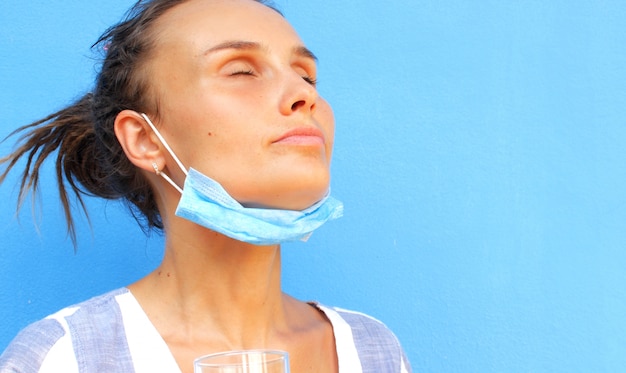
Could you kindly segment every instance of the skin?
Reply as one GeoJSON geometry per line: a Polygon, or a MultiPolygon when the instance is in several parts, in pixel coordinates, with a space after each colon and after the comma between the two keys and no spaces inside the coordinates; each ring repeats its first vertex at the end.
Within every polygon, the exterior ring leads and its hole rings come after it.
{"type": "MultiPolygon", "coordinates": [[[[193,167],[220,182],[241,204],[301,210],[318,201],[327,192],[335,122],[330,107],[318,94],[314,84],[316,66],[297,34],[282,16],[267,7],[249,0],[191,0],[171,9],[156,22],[157,44],[145,68],[151,76],[151,91],[158,99],[160,113],[147,113],[186,167],[193,167]],[[315,136],[283,136],[294,128],[315,136]]],[[[333,332],[329,321],[317,309],[282,293],[280,278],[280,246],[255,246],[234,240],[175,216],[174,212],[181,194],[153,172],[153,162],[182,187],[185,176],[137,111],[125,110],[118,115],[115,127],[117,136],[129,159],[146,174],[154,188],[166,231],[165,256],[159,268],[129,288],[167,344],[183,373],[193,372],[192,360],[202,355],[227,350],[269,348],[289,351],[293,372],[336,372],[338,368],[333,332]]]]}

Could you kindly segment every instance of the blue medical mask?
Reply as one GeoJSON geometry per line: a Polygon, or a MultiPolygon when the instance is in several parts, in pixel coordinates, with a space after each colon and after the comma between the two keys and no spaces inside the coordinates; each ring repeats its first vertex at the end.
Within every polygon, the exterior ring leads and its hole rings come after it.
{"type": "Polygon", "coordinates": [[[216,181],[192,168],[187,171],[160,133],[145,114],[141,114],[180,168],[185,173],[186,178],[182,189],[165,174],[157,169],[155,164],[155,171],[182,194],[175,215],[188,220],[237,240],[257,245],[269,245],[298,240],[306,241],[313,232],[327,221],[341,217],[343,213],[343,204],[330,196],[328,192],[324,198],[308,208],[300,211],[266,208],[257,208],[245,207],[229,195],[225,189],[216,181]]]}

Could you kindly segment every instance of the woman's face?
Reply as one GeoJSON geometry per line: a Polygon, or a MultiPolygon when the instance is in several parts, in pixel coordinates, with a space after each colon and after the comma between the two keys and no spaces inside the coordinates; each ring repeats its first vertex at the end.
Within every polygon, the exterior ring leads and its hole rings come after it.
{"type": "MultiPolygon", "coordinates": [[[[156,45],[147,69],[159,108],[159,123],[162,133],[185,166],[194,168],[220,182],[233,197],[244,205],[293,209],[302,209],[322,198],[329,186],[329,170],[334,134],[334,121],[330,105],[318,95],[314,82],[316,78],[316,61],[287,21],[275,11],[251,0],[191,0],[172,8],[156,22],[156,45]]],[[[176,182],[182,185],[184,177],[169,157],[165,166],[176,182]]]]}

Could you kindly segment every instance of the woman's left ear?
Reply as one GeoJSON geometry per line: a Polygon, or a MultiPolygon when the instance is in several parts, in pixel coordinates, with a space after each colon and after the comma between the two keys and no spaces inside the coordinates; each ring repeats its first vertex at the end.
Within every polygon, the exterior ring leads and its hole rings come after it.
{"type": "Polygon", "coordinates": [[[161,169],[165,163],[159,140],[140,114],[132,110],[123,110],[117,115],[114,125],[114,130],[117,138],[129,160],[136,166],[146,171],[153,172],[155,163],[161,169]]]}

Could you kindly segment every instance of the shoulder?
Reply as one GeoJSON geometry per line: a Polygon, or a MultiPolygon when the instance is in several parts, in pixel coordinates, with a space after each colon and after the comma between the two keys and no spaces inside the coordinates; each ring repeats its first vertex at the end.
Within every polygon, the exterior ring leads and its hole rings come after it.
{"type": "Polygon", "coordinates": [[[335,307],[333,309],[345,322],[349,324],[353,332],[355,338],[365,343],[372,343],[381,344],[381,342],[391,345],[399,345],[398,340],[390,329],[381,321],[373,317],[363,313],[335,307]]]}
{"type": "Polygon", "coordinates": [[[92,346],[102,344],[104,339],[110,339],[112,335],[118,335],[117,331],[112,329],[123,327],[120,323],[121,317],[115,300],[116,296],[125,293],[126,289],[120,289],[63,309],[54,314],[32,324],[23,329],[12,341],[0,357],[0,372],[71,372],[78,371],[78,363],[87,357],[84,351],[94,351],[92,346]]]}
{"type": "Polygon", "coordinates": [[[351,339],[359,357],[363,372],[411,372],[411,368],[405,353],[396,335],[381,321],[373,317],[363,313],[336,307],[327,307],[318,305],[326,314],[335,328],[336,339],[351,339]]]}
{"type": "Polygon", "coordinates": [[[43,365],[50,352],[54,349],[59,350],[54,346],[62,346],[65,339],[67,339],[67,333],[61,323],[54,319],[46,318],[28,326],[17,335],[2,354],[0,357],[0,372],[40,372],[43,365]]]}
{"type": "Polygon", "coordinates": [[[116,326],[117,322],[121,321],[121,313],[117,298],[129,292],[126,288],[121,288],[92,298],[68,308],[75,310],[70,314],[64,314],[60,312],[49,317],[54,318],[62,318],[66,321],[71,332],[79,332],[86,328],[102,331],[116,326]]]}

